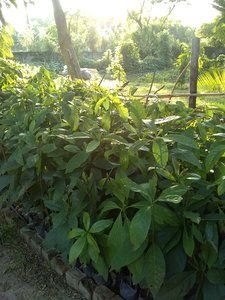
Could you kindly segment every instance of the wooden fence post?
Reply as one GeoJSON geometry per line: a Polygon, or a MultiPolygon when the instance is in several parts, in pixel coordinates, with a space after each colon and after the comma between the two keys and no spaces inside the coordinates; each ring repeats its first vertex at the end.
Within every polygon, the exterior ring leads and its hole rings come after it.
{"type": "MultiPolygon", "coordinates": [[[[192,52],[190,66],[190,94],[197,94],[197,89],[198,71],[198,62],[200,50],[200,39],[195,37],[192,41],[192,52]]],[[[190,96],[189,99],[189,107],[192,108],[196,108],[196,96],[190,96]]]]}

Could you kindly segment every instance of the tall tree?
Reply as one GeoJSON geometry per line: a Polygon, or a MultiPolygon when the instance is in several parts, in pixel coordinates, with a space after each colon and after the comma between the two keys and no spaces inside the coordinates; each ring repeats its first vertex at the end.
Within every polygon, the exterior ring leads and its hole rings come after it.
{"type": "Polygon", "coordinates": [[[0,21],[2,25],[2,26],[6,26],[7,25],[7,21],[5,19],[3,12],[3,6],[10,7],[11,5],[16,6],[16,1],[14,0],[0,0],[0,21]]]}
{"type": "Polygon", "coordinates": [[[66,21],[65,15],[63,11],[59,0],[52,0],[53,7],[54,11],[54,16],[57,29],[58,37],[59,44],[61,52],[68,69],[68,73],[71,77],[72,79],[77,78],[82,78],[81,73],[79,62],[72,43],[71,37],[69,33],[66,21]]]}

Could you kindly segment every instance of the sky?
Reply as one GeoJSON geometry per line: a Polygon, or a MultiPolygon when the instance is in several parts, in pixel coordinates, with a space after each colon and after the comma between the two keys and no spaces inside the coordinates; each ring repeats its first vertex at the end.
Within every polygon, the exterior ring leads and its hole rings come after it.
{"type": "MultiPolygon", "coordinates": [[[[79,9],[82,14],[99,18],[112,17],[118,20],[122,20],[126,19],[127,11],[132,9],[137,10],[139,6],[140,0],[61,0],[62,8],[66,11],[72,12],[79,9]]],[[[198,28],[202,23],[211,22],[219,13],[213,8],[211,4],[213,0],[188,0],[190,4],[178,4],[174,10],[171,16],[174,19],[180,20],[182,24],[198,28]]],[[[50,18],[53,16],[51,0],[35,0],[36,4],[28,7],[29,17],[50,18]]],[[[25,10],[21,0],[18,0],[18,9],[11,9],[5,12],[8,21],[14,25],[16,29],[20,31],[24,29],[26,24],[25,10]]],[[[169,9],[165,5],[160,5],[156,8],[152,10],[146,9],[146,12],[152,16],[162,16],[167,15],[169,9]]]]}

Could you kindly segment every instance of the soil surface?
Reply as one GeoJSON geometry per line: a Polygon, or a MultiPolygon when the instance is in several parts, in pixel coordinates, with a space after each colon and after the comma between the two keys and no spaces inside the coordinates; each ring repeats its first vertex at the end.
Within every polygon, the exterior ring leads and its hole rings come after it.
{"type": "Polygon", "coordinates": [[[84,298],[75,291],[69,288],[66,284],[63,278],[54,273],[45,262],[34,253],[32,249],[21,240],[16,229],[15,223],[9,224],[5,222],[4,218],[0,215],[0,300],[64,300],[75,299],[84,300],[84,298]]]}

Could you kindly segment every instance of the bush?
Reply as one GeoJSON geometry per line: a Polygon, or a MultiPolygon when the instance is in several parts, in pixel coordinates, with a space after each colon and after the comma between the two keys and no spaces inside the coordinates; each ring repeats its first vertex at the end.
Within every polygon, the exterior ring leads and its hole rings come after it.
{"type": "Polygon", "coordinates": [[[116,272],[123,281],[130,282],[142,288],[145,299],[174,299],[194,296],[206,299],[223,299],[225,292],[224,284],[225,248],[224,236],[225,228],[224,202],[225,198],[224,115],[218,111],[207,110],[191,111],[181,103],[171,105],[161,102],[152,103],[146,107],[135,99],[128,99],[124,103],[117,94],[95,86],[88,87],[81,81],[72,82],[64,79],[60,86],[56,85],[52,74],[42,68],[35,74],[26,79],[21,66],[22,76],[16,77],[8,71],[9,66],[1,61],[1,66],[9,76],[5,77],[0,72],[1,94],[0,136],[1,140],[1,170],[0,182],[1,202],[17,205],[25,211],[38,213],[48,232],[45,238],[45,247],[50,248],[55,247],[61,251],[63,258],[73,264],[77,261],[83,266],[90,265],[107,280],[112,272],[116,272]]]}
{"type": "Polygon", "coordinates": [[[121,56],[121,60],[120,62],[126,73],[127,72],[138,72],[139,68],[139,64],[140,58],[137,46],[133,41],[128,41],[130,42],[125,42],[121,44],[119,48],[119,52],[121,56]]]}
{"type": "Polygon", "coordinates": [[[142,60],[140,66],[141,71],[144,72],[152,72],[161,70],[165,69],[165,65],[164,61],[160,58],[149,56],[148,56],[142,60]]]}

